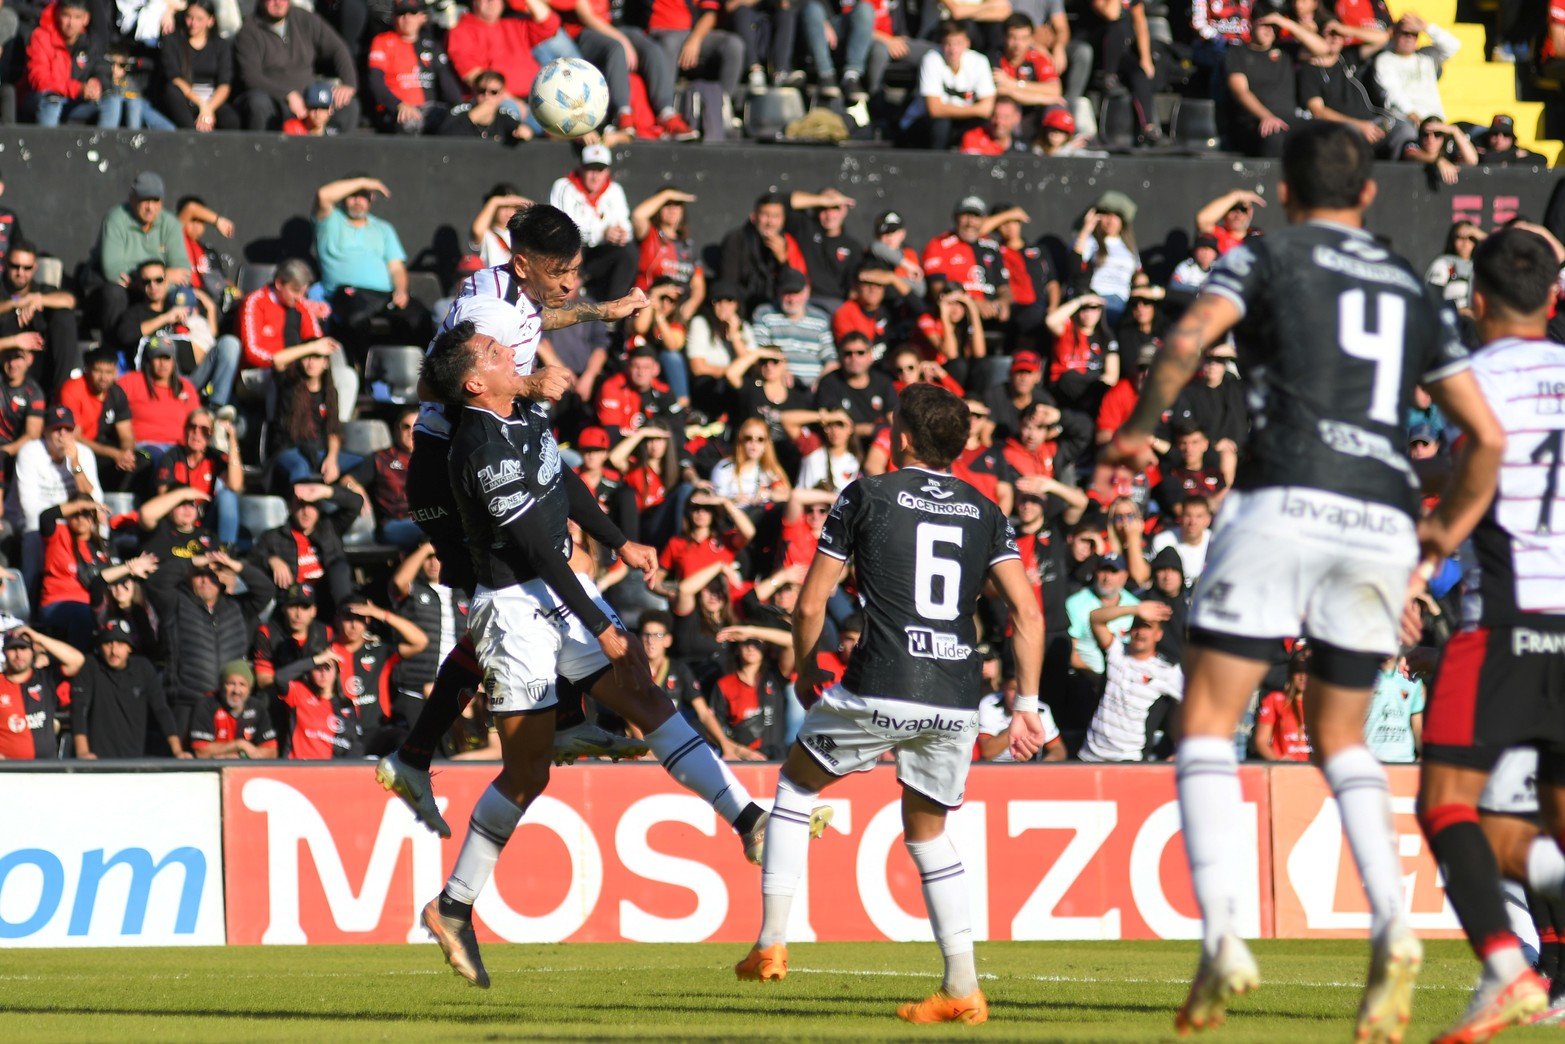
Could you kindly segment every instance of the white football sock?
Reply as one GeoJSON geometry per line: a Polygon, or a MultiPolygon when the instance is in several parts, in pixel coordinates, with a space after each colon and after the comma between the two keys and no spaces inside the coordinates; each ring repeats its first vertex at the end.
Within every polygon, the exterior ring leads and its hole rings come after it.
{"type": "Polygon", "coordinates": [[[1233,741],[1222,737],[1194,736],[1181,740],[1176,753],[1176,777],[1183,832],[1194,890],[1203,918],[1203,945],[1205,954],[1214,955],[1223,936],[1233,932],[1240,883],[1233,830],[1244,815],[1233,741]]]}
{"type": "Polygon", "coordinates": [[[1479,988],[1483,989],[1485,985],[1496,986],[1507,984],[1529,969],[1529,964],[1518,941],[1518,944],[1499,946],[1491,949],[1483,959],[1483,976],[1479,988]]]}
{"type": "Polygon", "coordinates": [[[923,894],[932,928],[945,959],[944,991],[954,997],[966,997],[978,989],[974,955],[969,901],[965,881],[965,869],[948,835],[944,834],[923,842],[906,841],[906,846],[921,876],[923,894]]]}
{"type": "Polygon", "coordinates": [[[818,794],[799,787],[780,774],[775,799],[767,825],[761,880],[763,900],[763,919],[757,945],[769,947],[786,941],[786,930],[794,894],[807,863],[811,814],[818,794]]]}
{"type": "Polygon", "coordinates": [[[523,814],[523,810],[491,784],[481,795],[471,815],[469,829],[452,872],[445,887],[445,894],[455,901],[471,904],[489,879],[502,850],[512,835],[523,814]]]}
{"type": "Polygon", "coordinates": [[[1537,893],[1556,900],[1565,896],[1565,858],[1562,854],[1558,843],[1548,836],[1539,836],[1533,840],[1528,850],[1527,863],[1528,885],[1537,893]]]}
{"type": "Polygon", "coordinates": [[[1395,846],[1389,784],[1383,767],[1366,746],[1354,746],[1341,751],[1324,764],[1324,775],[1338,803],[1342,827],[1357,865],[1372,912],[1371,936],[1376,938],[1390,925],[1403,917],[1405,911],[1401,862],[1395,846]]]}
{"type": "Polygon", "coordinates": [[[1538,931],[1531,914],[1525,885],[1503,877],[1500,882],[1506,911],[1512,933],[1520,943],[1524,959],[1530,966],[1537,963],[1539,946],[1538,931]]]}
{"type": "Polygon", "coordinates": [[[667,772],[679,783],[707,801],[724,820],[732,825],[752,799],[727,766],[677,711],[660,726],[645,736],[646,741],[667,772]]]}

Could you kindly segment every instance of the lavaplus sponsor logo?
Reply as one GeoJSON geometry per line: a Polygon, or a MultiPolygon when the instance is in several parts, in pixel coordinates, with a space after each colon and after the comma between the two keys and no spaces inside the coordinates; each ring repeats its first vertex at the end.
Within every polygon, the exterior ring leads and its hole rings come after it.
{"type": "Polygon", "coordinates": [[[932,715],[901,717],[895,717],[878,709],[872,709],[871,722],[876,727],[895,732],[918,733],[933,731],[947,732],[959,734],[976,725],[973,718],[946,717],[937,712],[932,715]]]}
{"type": "Polygon", "coordinates": [[[972,653],[972,647],[961,643],[959,636],[934,630],[926,627],[908,626],[905,630],[908,640],[908,651],[910,655],[920,658],[955,661],[965,661],[972,653]]]}

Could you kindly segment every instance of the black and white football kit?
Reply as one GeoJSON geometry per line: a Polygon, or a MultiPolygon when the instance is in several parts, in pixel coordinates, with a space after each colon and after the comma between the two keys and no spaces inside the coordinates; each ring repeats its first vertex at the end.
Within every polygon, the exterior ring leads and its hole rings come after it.
{"type": "Polygon", "coordinates": [[[976,730],[982,686],[974,613],[992,566],[1020,557],[1008,519],[982,492],[950,474],[911,467],[876,477],[862,477],[846,487],[834,504],[819,538],[818,554],[853,564],[863,600],[864,631],[841,681],[810,709],[797,740],[828,771],[836,775],[869,770],[887,750],[896,750],[899,781],[933,801],[953,808],[961,803],[976,730]]]}
{"type": "Polygon", "coordinates": [[[1439,382],[1469,365],[1453,313],[1435,298],[1409,264],[1359,229],[1312,221],[1250,240],[1230,250],[1214,266],[1201,292],[1226,298],[1242,311],[1234,336],[1249,389],[1252,429],[1234,484],[1216,521],[1205,567],[1195,587],[1191,615],[1192,643],[1265,660],[1278,640],[1304,633],[1319,644],[1359,656],[1389,656],[1398,646],[1398,621],[1417,553],[1418,484],[1405,452],[1404,420],[1416,384],[1439,382]]]}

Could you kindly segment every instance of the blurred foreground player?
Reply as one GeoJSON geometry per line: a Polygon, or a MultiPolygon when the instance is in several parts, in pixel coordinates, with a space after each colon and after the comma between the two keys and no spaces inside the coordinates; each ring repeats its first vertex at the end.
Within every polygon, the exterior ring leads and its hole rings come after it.
{"type": "Polygon", "coordinates": [[[1229,999],[1259,985],[1257,967],[1235,924],[1243,871],[1232,831],[1243,815],[1232,735],[1280,640],[1304,633],[1312,650],[1305,707],[1314,756],[1332,790],[1371,907],[1372,958],[1356,1031],[1359,1041],[1400,1041],[1423,949],[1406,923],[1400,859],[1393,845],[1389,788],[1384,770],[1363,742],[1363,727],[1380,661],[1398,651],[1400,616],[1421,548],[1429,564],[1451,554],[1488,504],[1504,439],[1470,372],[1453,313],[1443,309],[1411,267],[1363,230],[1364,213],[1375,197],[1370,147],[1346,125],[1316,122],[1293,132],[1285,145],[1279,194],[1291,225],[1273,235],[1236,246],[1223,256],[1153,362],[1134,413],[1104,450],[1105,460],[1142,469],[1154,461],[1150,445],[1155,424],[1194,374],[1204,352],[1233,329],[1256,413],[1250,442],[1218,521],[1190,611],[1183,726],[1176,771],[1185,842],[1205,930],[1199,968],[1175,1026],[1182,1033],[1219,1025],[1229,999]],[[1418,487],[1404,451],[1403,420],[1420,381],[1451,422],[1470,434],[1439,507],[1415,527],[1418,487]]]}
{"type": "Polygon", "coordinates": [[[1474,356],[1470,370],[1504,424],[1506,441],[1496,497],[1478,522],[1464,556],[1463,627],[1447,644],[1426,713],[1418,817],[1446,881],[1446,893],[1484,969],[1466,1014],[1438,1040],[1455,1044],[1487,1040],[1505,1027],[1525,1023],[1548,1007],[1548,984],[1529,967],[1503,907],[1499,874],[1523,881],[1539,896],[1558,899],[1565,888],[1565,860],[1558,841],[1565,836],[1565,582],[1565,484],[1565,347],[1545,339],[1554,300],[1560,260],[1541,236],[1512,227],[1489,237],[1473,253],[1472,308],[1483,348],[1474,356]],[[1479,821],[1479,798],[1494,767],[1512,745],[1537,751],[1537,784],[1547,837],[1528,830],[1491,832],[1499,851],[1492,850],[1479,821]]]}
{"type": "Polygon", "coordinates": [[[902,1005],[897,1014],[908,1022],[986,1022],[988,1001],[978,987],[963,864],[945,830],[946,813],[961,804],[972,755],[982,691],[974,615],[985,581],[992,579],[1011,608],[1019,692],[1010,731],[1015,760],[1028,761],[1044,741],[1037,700],[1044,624],[1006,516],[977,490],[949,473],[950,464],[965,448],[969,428],[968,407],[957,397],[935,385],[915,384],[904,390],[891,432],[898,471],[850,483],[832,507],[795,609],[794,639],[800,671],[799,691],[812,691],[823,671],[817,658],[827,602],[852,565],[865,601],[865,630],[840,684],[832,685],[810,709],[781,773],[768,827],[762,873],[763,919],[758,941],[735,971],[741,980],[781,980],[788,972],[785,932],[794,893],[805,867],[812,808],[820,791],[846,774],[870,770],[886,752],[895,751],[907,848],[921,875],[926,906],[946,963],[943,987],[925,1000],[902,1005]]]}

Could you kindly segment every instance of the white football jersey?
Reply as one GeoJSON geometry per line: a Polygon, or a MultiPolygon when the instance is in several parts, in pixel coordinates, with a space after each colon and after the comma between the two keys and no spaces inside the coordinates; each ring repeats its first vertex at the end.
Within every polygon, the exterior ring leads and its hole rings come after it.
{"type": "MultiPolygon", "coordinates": [[[[437,336],[464,321],[473,321],[480,332],[512,347],[515,353],[516,369],[519,374],[529,374],[533,370],[542,333],[541,309],[523,290],[506,265],[483,270],[465,279],[437,332],[437,336]]],[[[451,427],[441,403],[421,402],[415,430],[442,438],[450,438],[451,427]]]]}

